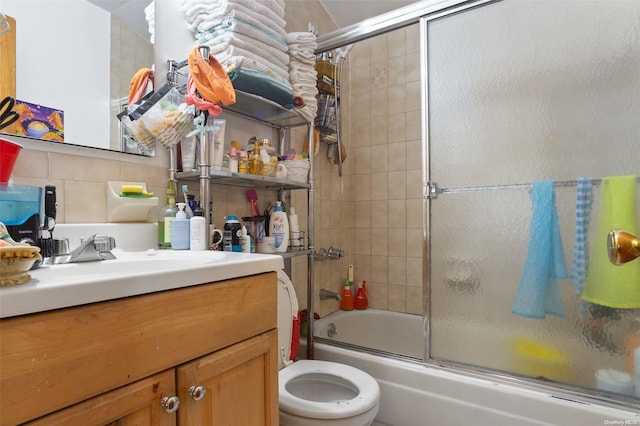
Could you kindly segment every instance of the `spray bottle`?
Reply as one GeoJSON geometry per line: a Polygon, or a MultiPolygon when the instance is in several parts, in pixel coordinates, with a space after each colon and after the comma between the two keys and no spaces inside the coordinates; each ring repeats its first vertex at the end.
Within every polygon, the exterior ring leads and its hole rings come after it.
{"type": "Polygon", "coordinates": [[[366,286],[366,282],[367,281],[363,280],[361,285],[358,289],[354,302],[354,308],[359,310],[363,310],[368,308],[368,302],[366,286]]]}
{"type": "Polygon", "coordinates": [[[340,309],[342,310],[349,311],[354,309],[354,301],[352,292],[350,288],[349,282],[349,278],[347,276],[345,279],[345,285],[342,294],[340,302],[340,309]]]}

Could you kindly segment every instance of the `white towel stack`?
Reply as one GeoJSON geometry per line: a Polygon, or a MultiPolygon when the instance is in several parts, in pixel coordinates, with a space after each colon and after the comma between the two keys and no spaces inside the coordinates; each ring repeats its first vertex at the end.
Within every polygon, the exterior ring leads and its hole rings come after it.
{"type": "Polygon", "coordinates": [[[289,65],[289,78],[293,91],[294,99],[299,98],[303,100],[303,105],[298,107],[298,111],[309,121],[313,121],[317,112],[317,97],[318,91],[316,85],[317,73],[315,69],[315,50],[317,46],[316,35],[311,32],[293,32],[286,35],[285,40],[288,45],[290,58],[289,65]]]}
{"type": "Polygon", "coordinates": [[[284,0],[180,0],[181,9],[185,14],[187,28],[195,33],[197,45],[208,45],[210,52],[218,60],[228,73],[242,69],[258,71],[289,86],[288,66],[289,62],[288,47],[284,39],[286,35],[284,28],[287,23],[284,19],[285,7],[284,0]]]}

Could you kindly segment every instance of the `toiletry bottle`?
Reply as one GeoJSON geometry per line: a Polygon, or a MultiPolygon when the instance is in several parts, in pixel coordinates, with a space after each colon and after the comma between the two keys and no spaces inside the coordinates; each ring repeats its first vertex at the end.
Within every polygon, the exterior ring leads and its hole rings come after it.
{"type": "Polygon", "coordinates": [[[238,166],[239,168],[238,160],[238,156],[236,148],[232,147],[230,150],[229,155],[229,171],[233,173],[238,173],[238,166]]]}
{"type": "Polygon", "coordinates": [[[241,230],[241,224],[236,216],[231,215],[225,217],[226,221],[224,226],[223,235],[223,250],[226,251],[241,252],[240,238],[241,230]]]}
{"type": "Polygon", "coordinates": [[[359,310],[363,310],[368,308],[368,300],[366,292],[366,281],[362,280],[362,285],[358,288],[354,302],[354,308],[359,310]]]}
{"type": "Polygon", "coordinates": [[[168,188],[166,192],[167,202],[166,206],[160,210],[158,222],[158,248],[163,249],[171,249],[171,222],[175,219],[177,211],[175,182],[173,180],[169,180],[168,188]]]}
{"type": "Polygon", "coordinates": [[[329,57],[329,52],[323,52],[320,57],[316,62],[317,82],[317,87],[318,91],[322,94],[329,94],[333,95],[335,92],[333,84],[335,69],[334,65],[329,57]]]}
{"type": "Polygon", "coordinates": [[[241,251],[244,253],[251,253],[251,243],[249,235],[248,235],[246,226],[242,226],[241,230],[240,239],[241,251]]]}
{"type": "Polygon", "coordinates": [[[340,309],[342,310],[349,311],[354,309],[354,301],[352,292],[349,285],[349,280],[347,276],[345,279],[345,284],[344,288],[342,292],[340,303],[340,309]]]}
{"type": "Polygon", "coordinates": [[[290,207],[290,211],[288,216],[290,232],[290,244],[292,249],[296,250],[301,249],[302,243],[300,236],[300,230],[299,226],[298,217],[295,211],[294,207],[290,207]]]}
{"type": "Polygon", "coordinates": [[[255,175],[263,175],[263,171],[264,165],[260,152],[260,145],[257,139],[254,141],[254,145],[253,150],[249,156],[249,173],[255,175]]]}
{"type": "Polygon", "coordinates": [[[199,205],[194,208],[194,216],[190,220],[190,236],[189,243],[191,251],[198,251],[207,250],[207,228],[206,220],[203,216],[203,210],[199,205]]]}
{"type": "Polygon", "coordinates": [[[178,209],[176,216],[171,225],[171,247],[175,250],[189,250],[190,226],[190,222],[185,211],[186,203],[177,203],[178,209]]]}
{"type": "Polygon", "coordinates": [[[281,201],[277,201],[275,210],[271,215],[269,228],[270,230],[269,235],[275,238],[275,248],[276,252],[286,252],[289,244],[289,226],[287,216],[283,210],[281,201]]]}
{"type": "Polygon", "coordinates": [[[248,174],[249,172],[249,166],[247,152],[245,151],[240,151],[239,153],[238,168],[238,173],[248,174]]]}

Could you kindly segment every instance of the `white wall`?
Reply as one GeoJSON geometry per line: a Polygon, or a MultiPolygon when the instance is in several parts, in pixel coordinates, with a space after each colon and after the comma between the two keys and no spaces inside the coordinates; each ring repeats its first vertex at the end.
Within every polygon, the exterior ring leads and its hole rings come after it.
{"type": "Polygon", "coordinates": [[[39,0],[3,0],[1,4],[2,12],[16,19],[17,40],[16,53],[16,97],[20,100],[62,110],[65,116],[65,141],[95,147],[109,147],[109,122],[103,118],[109,116],[109,48],[110,14],[88,2],[79,0],[59,2],[39,0]]]}

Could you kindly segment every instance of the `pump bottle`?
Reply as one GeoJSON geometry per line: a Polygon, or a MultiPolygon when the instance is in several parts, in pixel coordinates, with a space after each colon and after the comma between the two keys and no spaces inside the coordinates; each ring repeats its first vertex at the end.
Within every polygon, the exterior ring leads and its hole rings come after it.
{"type": "Polygon", "coordinates": [[[190,230],[190,222],[187,218],[187,215],[185,211],[186,203],[177,203],[178,207],[178,212],[176,213],[176,217],[173,221],[171,227],[171,247],[175,250],[189,250],[190,230]]]}
{"type": "Polygon", "coordinates": [[[207,226],[205,218],[203,216],[203,211],[199,205],[193,209],[194,213],[193,217],[190,220],[190,227],[189,240],[190,250],[195,251],[200,251],[207,250],[207,226]]]}

